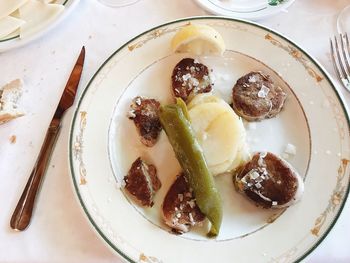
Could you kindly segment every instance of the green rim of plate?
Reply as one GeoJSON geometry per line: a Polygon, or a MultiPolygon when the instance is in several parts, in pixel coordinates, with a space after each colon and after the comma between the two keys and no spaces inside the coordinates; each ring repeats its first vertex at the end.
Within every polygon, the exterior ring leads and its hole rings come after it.
{"type": "MultiPolygon", "coordinates": [[[[9,38],[4,39],[0,39],[0,43],[3,42],[9,41],[15,39],[19,38],[20,36],[21,35],[17,35],[9,38]]],[[[70,0],[65,0],[65,2],[61,5],[66,5],[66,3],[70,0]]]]}
{"type": "MultiPolygon", "coordinates": [[[[119,48],[104,62],[93,76],[82,93],[75,109],[70,129],[69,148],[69,161],[71,174],[74,187],[76,193],[80,203],[90,222],[94,228],[100,235],[102,238],[109,246],[126,260],[132,263],[138,263],[125,254],[109,240],[99,228],[93,219],[85,206],[79,191],[78,183],[75,179],[73,164],[73,157],[72,152],[74,127],[79,111],[80,106],[91,84],[102,69],[116,54],[127,46],[132,42],[142,36],[150,32],[162,27],[176,23],[197,20],[213,19],[214,20],[226,20],[246,24],[260,28],[276,35],[299,49],[318,69],[325,77],[334,91],[341,105],[347,121],[349,131],[350,119],[343,100],[335,87],[328,74],[316,60],[297,44],[285,36],[271,29],[256,23],[244,20],[222,16],[198,16],[194,17],[189,17],[171,21],[152,28],[138,35],[127,42],[119,48]]],[[[333,221],[316,243],[310,248],[300,257],[294,262],[300,262],[312,253],[326,237],[333,228],[343,210],[349,194],[350,187],[350,183],[348,183],[342,204],[340,205],[338,213],[334,217],[333,221]]]]}
{"type": "Polygon", "coordinates": [[[270,4],[270,2],[278,1],[276,0],[266,0],[266,5],[258,9],[253,10],[249,11],[245,11],[233,10],[228,7],[222,6],[215,2],[211,0],[196,0],[197,3],[209,12],[218,15],[222,17],[224,16],[229,17],[240,19],[244,19],[253,20],[253,21],[268,17],[276,14],[282,10],[282,9],[286,9],[290,7],[296,0],[279,0],[281,2],[277,4],[270,4]]]}

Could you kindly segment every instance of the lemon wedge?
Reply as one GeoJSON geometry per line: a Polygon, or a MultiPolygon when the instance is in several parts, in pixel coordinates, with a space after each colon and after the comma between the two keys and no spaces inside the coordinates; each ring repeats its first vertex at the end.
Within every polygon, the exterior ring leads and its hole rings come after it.
{"type": "Polygon", "coordinates": [[[175,35],[172,40],[171,45],[173,51],[181,53],[192,53],[196,55],[222,55],[225,50],[225,43],[221,35],[213,28],[209,26],[205,25],[194,24],[190,24],[180,29],[175,35]]]}

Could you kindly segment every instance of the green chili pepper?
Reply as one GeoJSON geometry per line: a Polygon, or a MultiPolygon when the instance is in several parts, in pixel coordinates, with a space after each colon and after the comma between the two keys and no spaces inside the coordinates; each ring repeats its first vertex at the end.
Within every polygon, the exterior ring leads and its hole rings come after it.
{"type": "Polygon", "coordinates": [[[185,104],[177,100],[177,104],[171,105],[161,106],[159,113],[160,120],[163,127],[173,148],[177,158],[188,180],[190,187],[193,189],[197,204],[203,214],[205,214],[208,219],[211,223],[211,228],[207,236],[216,236],[218,235],[222,220],[222,206],[220,194],[216,188],[214,180],[208,169],[201,147],[196,139],[189,120],[186,116],[187,109],[185,104]]]}
{"type": "Polygon", "coordinates": [[[180,108],[181,108],[185,118],[189,121],[190,121],[189,113],[187,108],[186,104],[182,98],[176,98],[176,105],[180,106],[180,108]]]}

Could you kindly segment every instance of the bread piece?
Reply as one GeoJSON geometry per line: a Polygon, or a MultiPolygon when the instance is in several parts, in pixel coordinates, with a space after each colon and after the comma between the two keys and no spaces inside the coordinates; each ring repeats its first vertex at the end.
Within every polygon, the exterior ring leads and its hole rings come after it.
{"type": "Polygon", "coordinates": [[[130,169],[128,173],[124,178],[125,183],[125,187],[128,192],[135,197],[138,202],[143,206],[153,207],[153,198],[155,194],[161,187],[161,183],[157,175],[157,171],[155,166],[144,162],[140,157],[135,160],[130,169]]]}
{"type": "Polygon", "coordinates": [[[258,206],[265,208],[280,208],[287,207],[293,204],[301,198],[304,188],[304,183],[297,171],[288,163],[284,160],[270,152],[259,152],[254,154],[251,160],[243,166],[238,169],[233,179],[237,190],[242,193],[255,203],[258,206]]]}
{"type": "Polygon", "coordinates": [[[166,224],[172,228],[175,233],[184,233],[189,231],[191,227],[200,223],[205,219],[205,215],[201,213],[201,212],[195,201],[192,190],[189,186],[184,174],[180,174],[175,181],[171,186],[166,195],[162,206],[163,218],[166,224]]]}
{"type": "Polygon", "coordinates": [[[184,58],[177,64],[173,70],[172,77],[172,86],[175,97],[179,97],[186,101],[190,95],[195,95],[201,93],[206,93],[211,91],[212,89],[211,83],[209,75],[209,71],[206,65],[200,63],[191,58],[184,58]]]}
{"type": "Polygon", "coordinates": [[[162,128],[158,115],[158,110],[161,104],[157,100],[153,99],[147,99],[140,96],[136,96],[133,100],[130,106],[130,110],[128,114],[129,119],[133,120],[136,127],[140,136],[141,141],[144,145],[148,147],[152,147],[157,141],[162,128]]]}
{"type": "Polygon", "coordinates": [[[238,80],[233,88],[232,94],[233,104],[233,108],[236,113],[248,121],[258,121],[264,119],[275,117],[281,110],[287,96],[285,92],[278,86],[274,84],[269,76],[259,72],[251,72],[238,79],[238,80]]]}
{"type": "Polygon", "coordinates": [[[24,115],[24,112],[18,109],[18,104],[17,106],[18,101],[22,94],[22,87],[23,85],[21,79],[17,79],[12,81],[4,86],[0,88],[0,124],[7,122],[15,118],[20,117],[24,115]]]}

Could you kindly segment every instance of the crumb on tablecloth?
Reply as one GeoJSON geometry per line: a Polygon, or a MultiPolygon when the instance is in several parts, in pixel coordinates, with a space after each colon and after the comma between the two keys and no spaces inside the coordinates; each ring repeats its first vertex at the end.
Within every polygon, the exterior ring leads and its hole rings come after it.
{"type": "Polygon", "coordinates": [[[15,144],[17,139],[16,135],[12,135],[9,139],[11,144],[15,144]]]}

